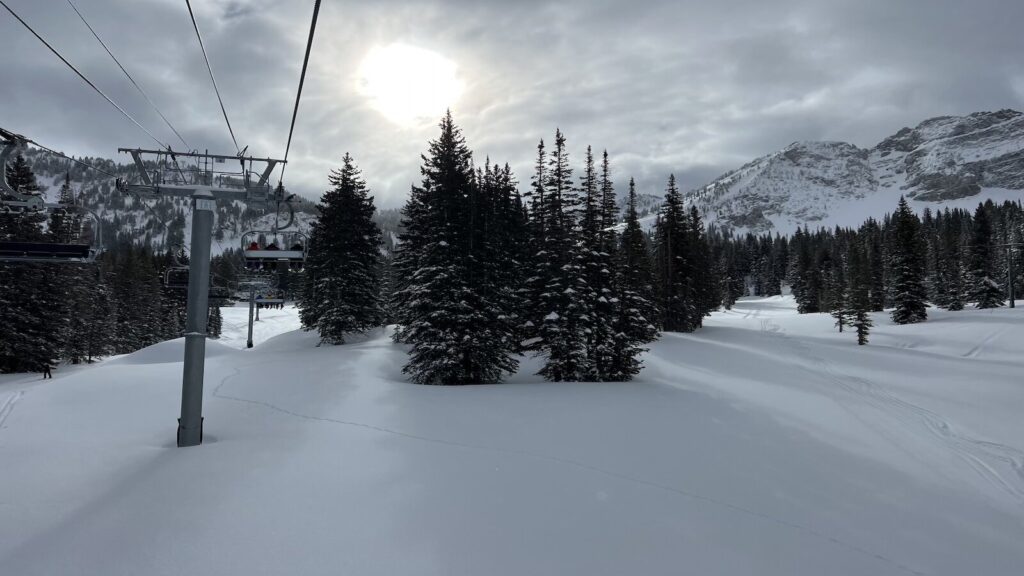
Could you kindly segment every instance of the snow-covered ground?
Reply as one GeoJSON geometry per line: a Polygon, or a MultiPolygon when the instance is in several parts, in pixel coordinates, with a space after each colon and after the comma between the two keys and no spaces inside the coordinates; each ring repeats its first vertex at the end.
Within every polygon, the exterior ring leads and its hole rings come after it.
{"type": "MultiPolygon", "coordinates": [[[[279,334],[300,329],[301,325],[297,310],[292,302],[288,302],[282,310],[268,309],[259,310],[259,321],[253,321],[253,340],[255,345],[279,334]]],[[[246,348],[247,338],[249,310],[247,302],[241,302],[231,306],[222,308],[222,333],[218,342],[232,348],[246,348]]]]}
{"type": "Polygon", "coordinates": [[[244,351],[244,322],[226,315],[224,343],[210,342],[206,373],[206,444],[197,448],[173,447],[179,397],[181,341],[168,342],[89,368],[57,371],[51,384],[14,376],[0,382],[0,574],[137,574],[375,574],[385,575],[866,574],[1018,575],[1024,563],[1024,447],[1023,310],[940,312],[924,325],[896,327],[879,313],[870,346],[857,347],[851,334],[835,334],[826,315],[797,316],[790,298],[745,299],[731,312],[716,313],[696,335],[666,335],[653,346],[640,380],[631,383],[559,384],[539,382],[534,359],[504,386],[420,387],[403,380],[404,350],[379,332],[344,347],[316,347],[316,335],[292,330],[268,339],[273,328],[290,330],[297,322],[268,315],[256,348],[244,351]]]}

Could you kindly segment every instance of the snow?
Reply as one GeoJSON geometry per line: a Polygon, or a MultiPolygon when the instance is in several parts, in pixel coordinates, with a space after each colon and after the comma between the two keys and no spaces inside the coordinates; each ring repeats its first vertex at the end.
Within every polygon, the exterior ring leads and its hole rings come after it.
{"type": "Polygon", "coordinates": [[[13,575],[260,574],[508,574],[841,574],[1019,574],[1024,555],[1024,384],[1020,380],[1024,316],[1020,309],[932,311],[926,324],[896,327],[878,313],[869,346],[857,347],[852,333],[835,334],[829,315],[796,315],[791,297],[741,300],[733,311],[715,313],[699,333],[668,335],[652,345],[639,381],[628,383],[541,383],[535,375],[540,362],[530,357],[507,385],[432,387],[407,384],[401,373],[406,351],[380,330],[346,347],[317,346],[317,334],[293,331],[295,310],[270,311],[255,349],[245,350],[240,307],[226,309],[223,342],[211,344],[206,370],[204,446],[182,450],[172,446],[180,396],[181,339],[93,366],[58,369],[52,382],[18,375],[0,378],[0,573],[13,575]]]}
{"type": "MultiPolygon", "coordinates": [[[[254,344],[258,344],[276,335],[286,332],[297,330],[301,328],[298,312],[293,303],[286,303],[284,309],[260,309],[259,314],[260,321],[254,321],[253,334],[254,344]]],[[[222,330],[221,337],[216,342],[229,348],[244,349],[247,343],[248,317],[248,302],[238,302],[233,306],[223,307],[221,311],[222,315],[222,330]]]]}

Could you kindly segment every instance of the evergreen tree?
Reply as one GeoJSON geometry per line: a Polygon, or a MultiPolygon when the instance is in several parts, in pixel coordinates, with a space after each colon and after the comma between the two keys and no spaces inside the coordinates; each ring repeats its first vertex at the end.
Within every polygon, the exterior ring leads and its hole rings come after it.
{"type": "Polygon", "coordinates": [[[488,260],[494,251],[485,228],[488,219],[480,216],[489,212],[488,198],[481,192],[472,167],[472,155],[449,112],[440,123],[441,135],[430,143],[428,155],[423,156],[422,185],[414,188],[403,212],[404,233],[396,255],[396,272],[407,272],[395,294],[396,316],[402,323],[396,332],[396,340],[411,344],[410,360],[403,370],[416,382],[427,384],[465,384],[495,382],[506,372],[513,372],[518,364],[513,355],[516,346],[515,302],[506,301],[509,293],[496,284],[498,264],[488,260]]]}
{"type": "Polygon", "coordinates": [[[595,300],[586,278],[586,251],[582,243],[577,241],[576,216],[580,211],[571,180],[571,173],[564,135],[556,129],[555,143],[548,162],[544,201],[535,217],[543,221],[543,235],[534,240],[539,249],[536,253],[531,283],[537,296],[536,308],[540,317],[528,349],[545,355],[545,364],[538,373],[548,381],[583,381],[594,378],[595,369],[590,351],[595,300]]]}
{"type": "MultiPolygon", "coordinates": [[[[612,340],[618,315],[613,287],[615,279],[615,266],[610,252],[606,250],[609,246],[609,234],[614,235],[614,231],[603,230],[602,225],[607,219],[603,212],[605,207],[604,196],[612,186],[607,158],[603,159],[602,172],[598,177],[590,145],[588,145],[585,158],[585,167],[580,182],[581,220],[577,228],[576,238],[573,243],[583,276],[577,297],[593,302],[583,330],[587,334],[588,366],[591,372],[584,377],[589,380],[600,381],[608,379],[608,373],[614,360],[612,340]]],[[[615,245],[613,235],[611,244],[615,245]]]]}
{"type": "Polygon", "coordinates": [[[719,307],[720,303],[717,290],[718,282],[712,261],[709,244],[706,237],[703,223],[696,206],[692,206],[687,220],[688,230],[686,241],[687,256],[685,260],[686,268],[686,275],[694,301],[686,325],[685,331],[694,331],[702,326],[703,318],[719,307]]]}
{"type": "Polygon", "coordinates": [[[375,209],[365,184],[350,155],[342,157],[342,168],[331,172],[328,179],[333,188],[324,194],[317,207],[321,216],[312,226],[305,269],[309,281],[299,302],[301,321],[307,330],[316,329],[324,343],[343,344],[347,334],[363,332],[383,324],[383,309],[381,303],[381,231],[372,219],[375,209]]]}
{"type": "Polygon", "coordinates": [[[1003,291],[995,279],[996,275],[995,271],[997,254],[993,246],[993,231],[989,211],[985,205],[979,205],[974,216],[973,236],[970,248],[969,293],[968,297],[980,309],[995,308],[1003,305],[1003,291]]]}
{"type": "Polygon", "coordinates": [[[896,213],[892,216],[892,252],[890,256],[890,267],[892,271],[892,289],[895,308],[892,313],[892,319],[897,324],[908,324],[926,321],[927,316],[926,305],[925,270],[925,247],[921,233],[921,222],[910,208],[905,199],[901,197],[896,213]]]}
{"type": "Polygon", "coordinates": [[[638,356],[645,350],[644,345],[656,339],[658,334],[654,324],[657,313],[652,266],[645,236],[641,228],[636,208],[635,182],[631,179],[623,233],[617,258],[614,306],[617,312],[611,355],[611,364],[604,374],[607,380],[628,380],[642,369],[642,363],[638,356]]]}
{"type": "Polygon", "coordinates": [[[223,322],[221,310],[219,305],[210,305],[207,327],[207,336],[211,339],[219,339],[221,335],[223,322]]]}
{"type": "Polygon", "coordinates": [[[848,260],[847,287],[845,298],[847,314],[850,323],[856,330],[858,345],[867,345],[872,321],[870,316],[871,304],[870,292],[871,284],[871,273],[868,256],[868,252],[861,242],[856,242],[851,248],[848,260]]]}
{"type": "Polygon", "coordinates": [[[654,258],[656,279],[662,314],[661,321],[662,329],[666,331],[690,331],[690,321],[696,313],[695,301],[692,284],[687,276],[689,268],[686,251],[691,230],[681,195],[677,187],[674,175],[670,175],[667,186],[665,198],[656,222],[654,239],[654,258]]]}

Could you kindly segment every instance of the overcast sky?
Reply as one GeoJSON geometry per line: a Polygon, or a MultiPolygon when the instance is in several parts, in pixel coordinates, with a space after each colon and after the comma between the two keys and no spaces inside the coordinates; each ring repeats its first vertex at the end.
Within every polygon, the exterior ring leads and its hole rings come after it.
{"type": "MultiPolygon", "coordinates": [[[[419,173],[420,154],[435,134],[437,117],[396,122],[369,85],[382,83],[399,101],[423,90],[424,99],[446,98],[478,159],[510,163],[526,184],[538,139],[550,141],[557,126],[564,130],[577,169],[587,144],[609,151],[619,190],[634,175],[644,191],[659,193],[671,171],[687,189],[797,140],[844,140],[867,148],[899,129],[929,117],[1024,106],[1024,0],[860,0],[468,1],[324,1],[286,177],[290,190],[315,198],[326,186],[326,173],[349,151],[363,170],[379,206],[399,206],[419,173]],[[415,87],[397,85],[388,75],[403,70],[403,62],[366,60],[374,49],[403,46],[391,56],[428,51],[427,66],[414,63],[415,87]],[[424,70],[443,76],[438,86],[425,86],[424,70]]],[[[201,30],[239,143],[257,156],[282,156],[313,4],[311,0],[193,0],[201,30]]],[[[192,146],[228,154],[233,151],[183,0],[73,0],[112,50],[192,146]]],[[[0,125],[67,153],[116,157],[116,147],[153,146],[148,137],[82,83],[17,22],[0,9],[0,125]]],[[[182,146],[120,72],[64,0],[5,0],[93,81],[165,142],[182,146]]]]}

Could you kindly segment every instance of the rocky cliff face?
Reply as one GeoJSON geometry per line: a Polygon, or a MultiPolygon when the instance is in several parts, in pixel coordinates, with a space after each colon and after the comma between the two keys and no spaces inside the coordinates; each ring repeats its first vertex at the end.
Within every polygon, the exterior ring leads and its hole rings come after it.
{"type": "Polygon", "coordinates": [[[687,195],[690,201],[696,204],[710,221],[735,230],[791,232],[796,227],[859,223],[851,218],[864,215],[883,216],[903,194],[920,207],[926,205],[937,207],[992,196],[1005,197],[1008,191],[1024,190],[1024,114],[1011,110],[982,112],[963,117],[941,117],[924,121],[915,128],[904,128],[869,150],[840,142],[799,142],[754,161],[687,195]]]}

